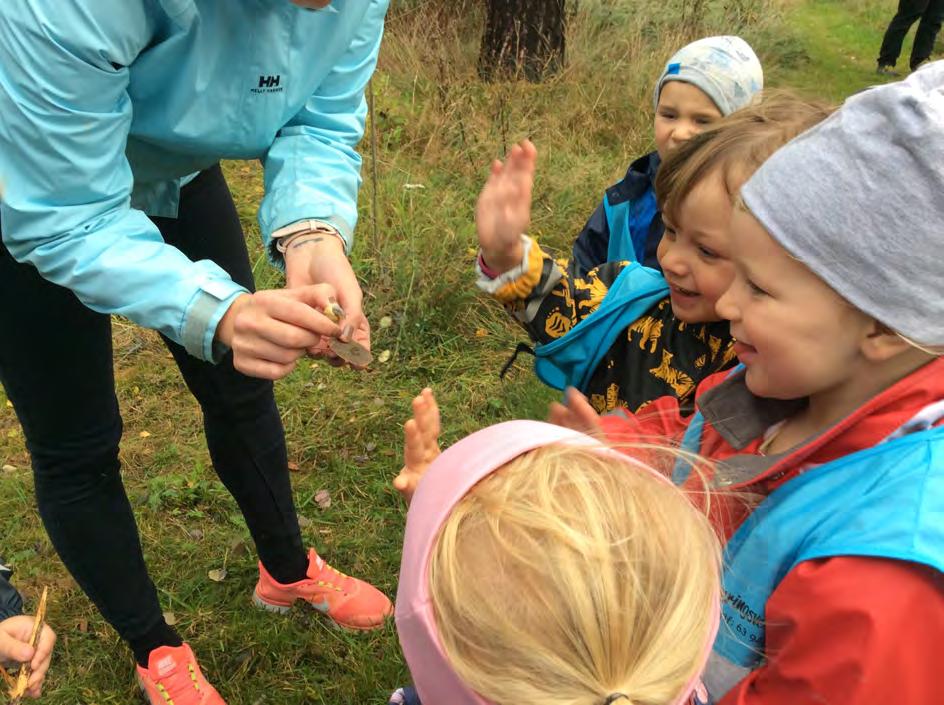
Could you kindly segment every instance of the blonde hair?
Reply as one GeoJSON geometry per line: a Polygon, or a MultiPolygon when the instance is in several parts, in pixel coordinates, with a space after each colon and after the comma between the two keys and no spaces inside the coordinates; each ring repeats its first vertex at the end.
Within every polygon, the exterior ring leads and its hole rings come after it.
{"type": "Polygon", "coordinates": [[[451,665],[469,687],[498,705],[601,705],[611,693],[625,694],[619,705],[664,705],[679,697],[686,684],[696,675],[712,628],[720,581],[720,545],[709,522],[683,492],[644,468],[634,468],[623,460],[586,448],[552,445],[521,455],[477,484],[455,507],[438,535],[429,566],[430,593],[442,646],[451,665]]]}
{"type": "Polygon", "coordinates": [[[732,202],[742,182],[751,176],[775,151],[795,137],[828,117],[835,108],[823,102],[806,99],[785,91],[763,93],[757,102],[717,121],[670,152],[660,166],[654,183],[659,210],[671,221],[678,221],[678,208],[697,183],[719,169],[732,202]]]}

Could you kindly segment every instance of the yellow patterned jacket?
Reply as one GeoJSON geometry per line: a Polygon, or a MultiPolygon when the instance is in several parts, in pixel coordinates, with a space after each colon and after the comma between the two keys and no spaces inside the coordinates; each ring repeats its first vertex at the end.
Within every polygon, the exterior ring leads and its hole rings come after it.
{"type": "MultiPolygon", "coordinates": [[[[733,365],[736,360],[727,321],[689,325],[676,319],[667,296],[628,327],[611,346],[583,390],[597,411],[603,413],[622,407],[635,412],[654,399],[664,396],[677,396],[683,411],[690,413],[694,408],[694,391],[700,380],[733,365]]],[[[525,255],[520,266],[495,278],[490,277],[479,268],[478,286],[496,298],[523,327],[534,343],[545,344],[561,337],[597,308],[627,262],[608,262],[590,271],[585,278],[578,278],[566,260],[556,261],[529,238],[524,237],[525,255]]]]}

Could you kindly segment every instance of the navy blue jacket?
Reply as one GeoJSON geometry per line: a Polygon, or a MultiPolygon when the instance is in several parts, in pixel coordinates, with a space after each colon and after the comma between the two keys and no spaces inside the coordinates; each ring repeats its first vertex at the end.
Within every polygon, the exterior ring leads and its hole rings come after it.
{"type": "Polygon", "coordinates": [[[608,261],[621,260],[635,260],[651,268],[661,271],[656,258],[656,249],[664,231],[661,215],[656,207],[654,183],[656,174],[661,161],[657,152],[652,152],[635,160],[629,167],[623,179],[606,190],[603,199],[586,224],[574,243],[571,262],[576,266],[577,278],[586,278],[589,271],[608,261]]]}
{"type": "Polygon", "coordinates": [[[10,584],[8,580],[12,572],[0,563],[0,621],[21,614],[23,605],[21,596],[10,584]]]}

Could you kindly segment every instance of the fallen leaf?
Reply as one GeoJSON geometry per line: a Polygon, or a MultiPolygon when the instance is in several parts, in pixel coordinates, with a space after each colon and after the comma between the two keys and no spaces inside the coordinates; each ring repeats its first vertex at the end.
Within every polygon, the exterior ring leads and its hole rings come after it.
{"type": "Polygon", "coordinates": [[[173,626],[177,624],[177,620],[176,616],[174,612],[167,611],[163,613],[164,620],[168,626],[173,626]]]}
{"type": "Polygon", "coordinates": [[[316,388],[317,391],[322,391],[326,388],[326,384],[324,383],[319,383],[316,388]]]}
{"type": "Polygon", "coordinates": [[[88,633],[88,620],[85,618],[81,618],[76,622],[75,629],[81,633],[88,633]]]}
{"type": "Polygon", "coordinates": [[[12,465],[6,464],[2,465],[2,470],[5,472],[12,472],[16,471],[16,467],[12,465]]]}
{"type": "Polygon", "coordinates": [[[227,572],[225,568],[220,569],[213,569],[208,572],[208,576],[211,581],[219,583],[223,581],[227,577],[227,572]]]}
{"type": "Polygon", "coordinates": [[[245,540],[241,538],[236,538],[231,541],[229,548],[230,555],[235,556],[245,555],[249,553],[249,548],[245,540]]]}
{"type": "Polygon", "coordinates": [[[331,505],[331,499],[329,491],[325,489],[322,489],[317,492],[315,496],[315,500],[318,505],[321,509],[328,509],[331,505]]]}
{"type": "Polygon", "coordinates": [[[140,438],[147,438],[151,436],[151,434],[147,431],[142,431],[138,434],[140,438]]]}
{"type": "Polygon", "coordinates": [[[315,369],[318,367],[318,363],[316,362],[311,362],[310,365],[310,369],[315,369]]]}
{"type": "Polygon", "coordinates": [[[312,521],[306,517],[302,515],[298,515],[297,519],[300,528],[307,528],[312,525],[312,521]]]}
{"type": "Polygon", "coordinates": [[[368,453],[372,452],[377,448],[377,444],[373,442],[368,442],[365,447],[365,449],[368,453]]]}
{"type": "Polygon", "coordinates": [[[379,322],[379,327],[382,329],[389,328],[392,324],[392,318],[389,316],[383,316],[379,322]]]}
{"type": "Polygon", "coordinates": [[[198,528],[194,528],[187,531],[188,535],[195,540],[202,540],[205,534],[203,530],[198,528]]]}
{"type": "Polygon", "coordinates": [[[6,400],[6,406],[9,408],[13,408],[13,405],[11,401],[10,400],[6,400]]]}
{"type": "Polygon", "coordinates": [[[298,463],[291,461],[289,461],[287,466],[289,471],[294,472],[299,472],[300,469],[298,463]]]}
{"type": "Polygon", "coordinates": [[[372,403],[376,406],[382,406],[386,403],[385,402],[382,398],[376,397],[372,400],[372,403]]]}
{"type": "Polygon", "coordinates": [[[404,183],[404,189],[408,190],[425,189],[425,185],[418,183],[404,183]]]}
{"type": "Polygon", "coordinates": [[[489,333],[486,329],[482,328],[478,328],[475,332],[475,336],[479,338],[486,337],[490,334],[489,333]]]}
{"type": "Polygon", "coordinates": [[[382,363],[386,363],[390,359],[391,355],[391,351],[389,349],[381,352],[377,357],[378,362],[382,363]]]}

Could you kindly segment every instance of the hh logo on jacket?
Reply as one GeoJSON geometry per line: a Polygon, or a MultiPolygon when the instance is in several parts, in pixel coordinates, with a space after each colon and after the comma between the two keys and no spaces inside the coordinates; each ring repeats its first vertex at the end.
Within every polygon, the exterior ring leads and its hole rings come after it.
{"type": "Polygon", "coordinates": [[[258,78],[258,85],[250,90],[254,93],[259,93],[280,92],[284,90],[281,85],[281,75],[277,74],[278,75],[260,75],[258,78]]]}

